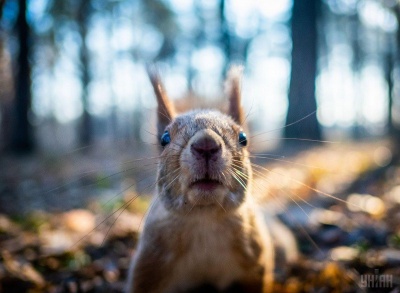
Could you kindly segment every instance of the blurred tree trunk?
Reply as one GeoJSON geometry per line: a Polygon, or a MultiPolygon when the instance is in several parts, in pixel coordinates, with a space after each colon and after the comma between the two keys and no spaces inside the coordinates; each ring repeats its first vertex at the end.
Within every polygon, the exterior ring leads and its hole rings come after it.
{"type": "MultiPolygon", "coordinates": [[[[356,12],[346,20],[350,22],[351,40],[351,46],[353,54],[352,63],[353,74],[355,82],[354,85],[356,92],[362,93],[360,81],[360,73],[363,65],[363,61],[365,58],[360,41],[360,35],[362,35],[362,28],[359,17],[357,12],[356,12]]],[[[365,131],[363,125],[363,115],[360,106],[356,110],[356,119],[353,124],[352,131],[352,135],[356,140],[360,139],[365,136],[365,131]]],[[[363,101],[362,95],[356,95],[356,105],[362,105],[363,101]]]]}
{"type": "Polygon", "coordinates": [[[2,18],[2,14],[3,8],[5,1],[6,0],[0,0],[0,21],[2,18]]]}
{"type": "MultiPolygon", "coordinates": [[[[397,20],[398,26],[396,34],[396,40],[397,44],[396,49],[395,58],[397,66],[397,69],[400,69],[400,4],[398,4],[393,8],[395,9],[395,13],[397,20]]],[[[392,129],[392,136],[394,136],[397,147],[398,152],[400,152],[400,126],[398,122],[394,125],[393,117],[391,117],[392,129]]],[[[393,115],[393,109],[394,103],[397,102],[397,107],[399,107],[400,103],[400,95],[399,91],[396,91],[396,97],[394,97],[394,93],[392,91],[390,110],[393,115]],[[398,99],[395,101],[394,98],[398,99]]],[[[398,79],[396,82],[398,88],[400,85],[398,79]]],[[[400,117],[397,117],[397,122],[399,118],[400,117]]],[[[396,155],[400,156],[400,153],[396,155]]],[[[391,77],[394,78],[394,76],[391,77]]]]}
{"type": "Polygon", "coordinates": [[[226,61],[223,70],[223,76],[226,76],[225,75],[228,70],[229,63],[232,62],[231,45],[231,35],[229,29],[229,28],[226,17],[225,10],[226,0],[220,0],[219,5],[220,30],[221,36],[220,35],[220,40],[226,59],[226,61]]]}
{"type": "Polygon", "coordinates": [[[91,10],[90,1],[80,0],[80,4],[78,12],[78,18],[79,32],[81,37],[80,58],[80,70],[81,74],[82,90],[82,96],[83,112],[81,120],[81,126],[79,130],[79,137],[81,146],[87,146],[93,141],[92,121],[90,113],[88,111],[88,87],[91,80],[89,56],[89,51],[87,45],[87,34],[90,17],[91,10]]]}
{"type": "MultiPolygon", "coordinates": [[[[9,119],[11,107],[9,105],[9,101],[7,101],[7,89],[5,89],[9,80],[7,80],[7,68],[9,64],[6,61],[5,53],[6,51],[4,47],[5,39],[4,41],[5,36],[1,26],[0,27],[0,119],[0,151],[4,150],[9,146],[10,140],[10,126],[9,128],[10,123],[9,119]]],[[[0,20],[1,22],[4,2],[3,0],[0,0],[0,20]]]]}
{"type": "Polygon", "coordinates": [[[16,92],[14,107],[14,118],[12,138],[12,150],[19,152],[29,152],[33,150],[34,146],[32,126],[29,121],[29,116],[31,104],[31,71],[29,59],[31,50],[30,29],[26,18],[27,6],[27,0],[19,0],[19,10],[16,25],[18,39],[19,49],[17,57],[17,71],[15,75],[15,80],[16,92]]]}
{"type": "MultiPolygon", "coordinates": [[[[319,5],[319,1],[313,0],[294,0],[291,25],[292,31],[292,63],[289,92],[289,103],[286,121],[286,125],[293,123],[316,111],[315,86],[317,59],[317,20],[319,5]]],[[[290,138],[296,138],[321,139],[321,133],[316,114],[314,114],[298,123],[285,127],[285,137],[290,138]]],[[[288,145],[293,141],[287,140],[288,145]]]]}
{"type": "Polygon", "coordinates": [[[13,119],[13,109],[14,87],[10,54],[4,45],[6,41],[4,35],[2,31],[0,31],[0,114],[1,118],[0,125],[0,150],[7,150],[11,148],[11,144],[13,119]]]}
{"type": "Polygon", "coordinates": [[[393,119],[393,96],[394,92],[393,90],[394,84],[392,75],[394,74],[394,60],[392,55],[392,51],[388,48],[384,55],[385,63],[384,65],[385,77],[387,83],[388,89],[388,113],[387,122],[389,135],[395,135],[395,127],[393,119]]]}

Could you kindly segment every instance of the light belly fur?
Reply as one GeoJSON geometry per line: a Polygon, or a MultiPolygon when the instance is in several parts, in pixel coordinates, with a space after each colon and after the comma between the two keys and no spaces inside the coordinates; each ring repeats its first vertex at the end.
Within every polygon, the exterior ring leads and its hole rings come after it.
{"type": "Polygon", "coordinates": [[[223,227],[217,225],[211,221],[207,221],[195,229],[185,231],[184,234],[190,242],[189,249],[186,253],[177,260],[176,265],[170,277],[171,277],[166,288],[166,292],[178,292],[204,284],[211,284],[221,290],[227,287],[233,282],[242,279],[246,274],[245,270],[241,269],[233,252],[230,248],[232,244],[231,234],[226,231],[223,227]]]}

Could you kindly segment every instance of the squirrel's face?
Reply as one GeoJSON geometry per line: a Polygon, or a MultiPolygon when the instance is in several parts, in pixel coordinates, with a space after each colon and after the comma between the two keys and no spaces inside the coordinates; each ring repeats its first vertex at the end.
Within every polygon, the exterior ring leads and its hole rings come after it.
{"type": "Polygon", "coordinates": [[[248,183],[251,177],[250,164],[246,148],[247,140],[242,128],[228,116],[217,111],[207,110],[199,110],[190,112],[177,117],[166,128],[160,141],[163,146],[159,168],[158,181],[158,189],[159,195],[167,207],[183,211],[207,207],[208,209],[215,208],[226,211],[238,207],[244,199],[246,192],[250,187],[248,183]]]}
{"type": "Polygon", "coordinates": [[[158,132],[162,149],[157,182],[158,194],[166,208],[186,213],[192,210],[216,210],[227,211],[239,207],[243,201],[250,187],[251,171],[248,153],[246,149],[247,139],[241,127],[244,123],[243,112],[240,103],[240,85],[241,67],[232,67],[228,76],[227,87],[229,98],[229,110],[227,115],[211,110],[197,110],[176,117],[174,108],[166,94],[158,76],[155,71],[149,70],[149,76],[157,98],[158,108],[158,132]]]}

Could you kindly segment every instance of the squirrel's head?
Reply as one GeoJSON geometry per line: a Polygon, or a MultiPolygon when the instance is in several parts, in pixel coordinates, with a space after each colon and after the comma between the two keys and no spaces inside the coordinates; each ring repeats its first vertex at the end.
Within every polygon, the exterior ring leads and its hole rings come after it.
{"type": "Polygon", "coordinates": [[[186,213],[193,210],[218,210],[227,212],[240,206],[250,189],[251,171],[247,148],[248,142],[243,128],[244,120],[241,104],[240,84],[241,68],[233,67],[228,74],[227,85],[229,97],[229,110],[227,115],[215,110],[195,110],[176,116],[174,108],[167,96],[156,72],[149,70],[149,75],[157,97],[158,107],[158,134],[162,151],[160,161],[157,180],[158,194],[167,209],[173,209],[180,212],[186,213]]]}

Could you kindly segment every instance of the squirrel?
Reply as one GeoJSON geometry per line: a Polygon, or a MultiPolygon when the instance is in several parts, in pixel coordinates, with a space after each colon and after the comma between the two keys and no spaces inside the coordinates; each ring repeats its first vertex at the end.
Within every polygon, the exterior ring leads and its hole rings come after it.
{"type": "Polygon", "coordinates": [[[280,232],[271,231],[252,195],[252,172],[248,148],[248,138],[245,132],[245,118],[241,103],[241,67],[235,66],[229,70],[226,83],[229,100],[229,109],[227,114],[214,110],[194,110],[180,115],[176,115],[173,103],[169,100],[156,70],[149,69],[148,73],[157,99],[158,109],[158,137],[160,137],[161,153],[158,169],[156,195],[148,212],[142,232],[128,272],[127,292],[238,292],[271,292],[273,288],[276,246],[273,238],[279,237],[280,232]]]}

